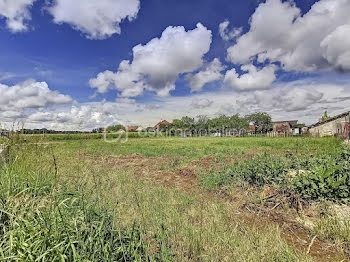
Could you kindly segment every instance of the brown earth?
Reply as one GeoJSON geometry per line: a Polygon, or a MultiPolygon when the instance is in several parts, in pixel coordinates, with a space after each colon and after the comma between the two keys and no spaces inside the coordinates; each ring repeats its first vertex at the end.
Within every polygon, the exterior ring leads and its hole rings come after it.
{"type": "Polygon", "coordinates": [[[261,192],[254,188],[248,189],[237,188],[231,192],[222,191],[216,192],[205,191],[201,188],[197,175],[201,172],[211,169],[219,169],[226,164],[231,164],[237,161],[252,158],[254,154],[245,154],[237,156],[231,156],[220,162],[214,156],[210,155],[198,160],[191,161],[187,166],[177,167],[175,158],[171,156],[149,157],[140,154],[122,155],[114,155],[103,157],[87,155],[80,153],[80,155],[91,160],[97,164],[113,168],[115,167],[132,170],[134,175],[141,179],[157,186],[167,186],[191,194],[203,194],[207,197],[225,203],[232,211],[232,218],[243,220],[247,224],[260,228],[269,227],[272,223],[279,226],[281,230],[281,236],[291,245],[295,247],[302,252],[308,253],[318,261],[350,261],[350,257],[346,257],[340,253],[338,248],[332,241],[314,236],[310,230],[297,221],[298,217],[308,215],[308,208],[307,203],[303,203],[289,194],[281,194],[272,188],[266,186],[261,192]],[[258,194],[264,203],[255,203],[251,201],[251,197],[258,194]]]}

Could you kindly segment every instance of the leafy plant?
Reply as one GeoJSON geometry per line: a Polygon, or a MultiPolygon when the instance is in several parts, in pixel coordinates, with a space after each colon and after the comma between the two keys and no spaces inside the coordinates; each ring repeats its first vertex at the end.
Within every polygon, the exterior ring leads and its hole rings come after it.
{"type": "Polygon", "coordinates": [[[266,153],[262,155],[259,155],[249,160],[244,161],[243,163],[238,165],[233,168],[231,176],[239,177],[244,180],[250,184],[258,186],[262,186],[269,183],[278,184],[283,184],[285,180],[285,176],[288,171],[288,162],[284,159],[280,157],[273,156],[266,153]]]}
{"type": "Polygon", "coordinates": [[[334,156],[326,157],[319,157],[308,162],[306,166],[310,172],[302,174],[292,179],[292,186],[296,192],[297,192],[304,198],[314,200],[328,200],[348,202],[350,201],[350,166],[349,162],[350,156],[350,151],[348,148],[344,148],[342,152],[334,156]]]}

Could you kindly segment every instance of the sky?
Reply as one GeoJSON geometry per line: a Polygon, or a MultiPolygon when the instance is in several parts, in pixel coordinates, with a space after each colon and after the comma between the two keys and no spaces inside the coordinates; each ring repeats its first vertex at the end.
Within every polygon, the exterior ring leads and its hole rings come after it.
{"type": "Polygon", "coordinates": [[[46,128],[58,130],[85,130],[117,124],[151,126],[164,119],[169,121],[187,115],[193,117],[204,115],[211,117],[236,114],[245,115],[256,112],[268,112],[274,120],[297,120],[301,123],[313,124],[327,111],[330,116],[350,110],[350,4],[350,0],[265,0],[98,0],[0,0],[0,125],[6,126],[20,122],[27,128],[46,128]]]}

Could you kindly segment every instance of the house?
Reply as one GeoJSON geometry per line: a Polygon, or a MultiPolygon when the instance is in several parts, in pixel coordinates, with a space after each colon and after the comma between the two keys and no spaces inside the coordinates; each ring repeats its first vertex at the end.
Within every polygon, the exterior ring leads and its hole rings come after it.
{"type": "Polygon", "coordinates": [[[158,131],[160,130],[160,126],[163,125],[171,125],[173,124],[165,120],[163,120],[161,121],[154,126],[153,129],[154,131],[158,131]]]}
{"type": "Polygon", "coordinates": [[[319,122],[312,125],[308,127],[308,132],[313,136],[323,137],[324,136],[336,136],[344,138],[349,138],[350,134],[350,111],[328,118],[325,120],[320,119],[319,122]]]}
{"type": "Polygon", "coordinates": [[[262,131],[262,126],[258,126],[256,130],[256,128],[255,125],[251,124],[250,124],[247,130],[246,130],[248,135],[255,134],[256,132],[258,133],[262,131]]]}
{"type": "Polygon", "coordinates": [[[285,121],[278,121],[272,122],[273,128],[273,129],[272,133],[278,135],[282,135],[280,134],[287,135],[300,135],[301,133],[301,131],[299,127],[296,127],[297,123],[298,125],[298,120],[289,120],[285,121]]]}
{"type": "Polygon", "coordinates": [[[128,132],[136,132],[140,130],[140,126],[128,126],[127,129],[128,132]]]}

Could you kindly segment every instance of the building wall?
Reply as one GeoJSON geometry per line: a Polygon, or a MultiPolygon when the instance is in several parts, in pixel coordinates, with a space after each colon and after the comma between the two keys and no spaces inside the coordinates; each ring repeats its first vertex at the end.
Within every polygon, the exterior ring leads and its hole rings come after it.
{"type": "Polygon", "coordinates": [[[277,123],[274,123],[273,126],[273,132],[279,134],[288,134],[292,133],[292,130],[289,123],[287,122],[281,122],[277,123]]]}
{"type": "Polygon", "coordinates": [[[344,136],[346,131],[345,125],[347,121],[348,117],[349,116],[346,116],[339,118],[329,122],[313,127],[310,128],[309,131],[312,136],[321,136],[319,137],[328,136],[333,136],[335,135],[344,136]]]}

